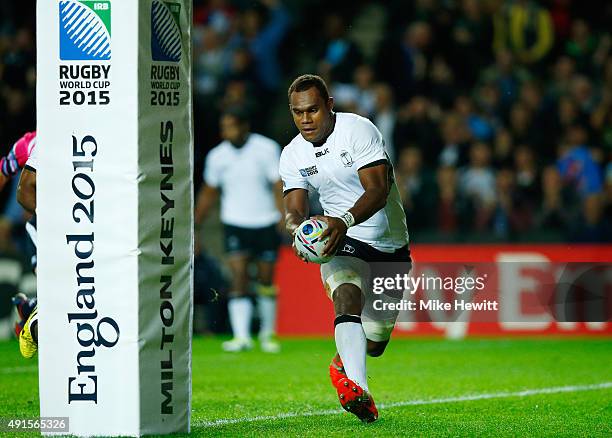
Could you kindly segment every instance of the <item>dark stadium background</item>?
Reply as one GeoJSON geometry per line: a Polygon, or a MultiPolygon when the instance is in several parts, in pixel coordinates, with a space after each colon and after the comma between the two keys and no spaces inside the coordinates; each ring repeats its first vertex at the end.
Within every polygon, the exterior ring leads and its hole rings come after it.
{"type": "MultiPolygon", "coordinates": [[[[296,134],[287,109],[286,88],[294,76],[313,71],[327,78],[338,109],[357,112],[372,119],[382,130],[392,154],[413,243],[603,243],[612,241],[612,21],[612,3],[605,1],[402,0],[376,1],[263,0],[259,1],[194,0],[193,75],[195,118],[195,185],[199,189],[205,153],[219,142],[218,115],[225,107],[241,105],[251,114],[252,129],[285,144],[296,134]]],[[[0,153],[4,155],[23,132],[35,129],[35,77],[46,72],[35,72],[35,2],[0,0],[0,153]]],[[[200,304],[196,324],[197,330],[225,331],[223,298],[211,290],[224,292],[219,216],[214,213],[203,229],[196,271],[196,302],[200,304]]],[[[1,317],[9,314],[8,298],[18,288],[33,292],[33,282],[26,269],[29,250],[23,226],[26,217],[14,202],[14,185],[0,193],[0,253],[5,261],[20,260],[24,265],[22,279],[0,280],[1,317]]]]}

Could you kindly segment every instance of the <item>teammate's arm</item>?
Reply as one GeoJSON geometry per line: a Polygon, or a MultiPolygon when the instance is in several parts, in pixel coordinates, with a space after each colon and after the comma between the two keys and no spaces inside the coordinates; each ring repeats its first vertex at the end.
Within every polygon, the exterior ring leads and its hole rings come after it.
{"type": "Polygon", "coordinates": [[[308,194],[307,190],[298,188],[287,191],[284,196],[285,216],[286,231],[293,236],[295,229],[304,221],[309,218],[309,213],[308,194]]]}
{"type": "Polygon", "coordinates": [[[33,214],[35,213],[36,207],[36,172],[27,167],[25,167],[22,171],[17,190],[17,200],[25,210],[33,214]]]}
{"type": "Polygon", "coordinates": [[[199,226],[207,216],[209,212],[212,207],[216,202],[219,196],[219,189],[214,187],[204,184],[200,190],[197,198],[194,216],[195,224],[199,226]]]}
{"type": "MultiPolygon", "coordinates": [[[[348,211],[354,217],[354,224],[358,224],[365,221],[386,205],[387,199],[390,189],[389,167],[387,163],[385,162],[372,166],[365,166],[358,171],[360,181],[365,191],[362,195],[348,211]]],[[[324,255],[335,254],[339,244],[346,234],[348,229],[346,224],[341,218],[325,216],[320,218],[325,221],[328,226],[327,230],[323,233],[322,238],[329,236],[329,240],[324,250],[324,255]]]]}

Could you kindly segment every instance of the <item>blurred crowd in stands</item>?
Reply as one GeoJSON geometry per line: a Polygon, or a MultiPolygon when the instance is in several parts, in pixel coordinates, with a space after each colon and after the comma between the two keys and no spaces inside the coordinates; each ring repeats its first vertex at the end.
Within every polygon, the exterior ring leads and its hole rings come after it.
{"type": "MultiPolygon", "coordinates": [[[[312,71],[323,76],[329,84],[338,111],[353,111],[371,119],[381,129],[392,157],[413,241],[552,241],[599,242],[612,241],[612,2],[601,0],[389,0],[385,1],[345,0],[194,0],[193,67],[195,122],[196,186],[202,182],[201,172],[206,153],[219,142],[218,117],[223,108],[241,106],[250,112],[252,129],[285,144],[296,134],[287,108],[286,89],[295,75],[312,71]]],[[[0,153],[5,154],[20,134],[35,127],[35,74],[34,1],[11,2],[0,2],[0,153]]],[[[5,190],[0,196],[0,232],[19,219],[11,205],[11,190],[5,190]]]]}

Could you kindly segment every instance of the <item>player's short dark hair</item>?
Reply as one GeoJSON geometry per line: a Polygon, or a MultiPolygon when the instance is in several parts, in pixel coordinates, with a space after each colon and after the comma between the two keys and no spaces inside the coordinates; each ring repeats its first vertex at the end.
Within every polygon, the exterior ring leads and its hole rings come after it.
{"type": "Polygon", "coordinates": [[[222,116],[230,116],[235,118],[238,122],[242,124],[246,123],[249,124],[250,122],[250,115],[248,111],[244,108],[240,106],[230,106],[232,107],[225,108],[222,113],[222,116]]]}
{"type": "Polygon", "coordinates": [[[293,81],[288,90],[288,97],[290,100],[292,92],[300,92],[305,91],[313,87],[317,88],[322,98],[326,101],[329,99],[329,91],[326,83],[320,76],[312,74],[305,74],[298,77],[293,81]]]}

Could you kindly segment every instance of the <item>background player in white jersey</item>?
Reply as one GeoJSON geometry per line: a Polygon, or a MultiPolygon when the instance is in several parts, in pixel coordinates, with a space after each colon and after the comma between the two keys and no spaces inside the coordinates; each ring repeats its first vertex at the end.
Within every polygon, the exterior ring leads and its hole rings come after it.
{"type": "Polygon", "coordinates": [[[368,279],[372,262],[398,262],[408,269],[411,263],[405,217],[381,133],[370,121],[355,114],[333,112],[333,100],[324,81],[316,75],[302,75],[293,82],[288,92],[290,110],[299,133],[283,150],[280,163],[280,172],[283,183],[287,230],[292,233],[309,216],[307,191],[310,187],[318,192],[325,216],[319,217],[327,223],[329,240],[324,253],[336,255],[331,261],[321,266],[322,279],[326,290],[333,300],[335,313],[335,340],[338,353],[330,366],[330,375],[343,407],[367,422],[377,420],[378,413],[368,388],[366,369],[366,353],[372,356],[380,356],[388,343],[398,312],[374,315],[363,310],[370,307],[373,298],[368,279]]]}
{"type": "Polygon", "coordinates": [[[218,197],[221,196],[221,221],[224,225],[225,250],[232,275],[228,309],[233,339],[223,344],[223,349],[231,352],[251,349],[253,345],[250,334],[253,311],[253,304],[249,294],[249,262],[257,262],[257,280],[254,286],[261,323],[259,336],[260,346],[264,352],[279,352],[279,346],[273,339],[276,315],[276,289],[273,283],[273,275],[280,239],[277,229],[282,218],[282,194],[278,168],[281,147],[273,140],[258,134],[249,132],[250,128],[246,115],[241,109],[231,109],[222,115],[220,125],[224,141],[210,151],[206,159],[204,174],[204,184],[198,196],[195,212],[196,226],[201,223],[218,197]]]}

